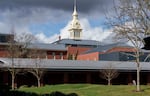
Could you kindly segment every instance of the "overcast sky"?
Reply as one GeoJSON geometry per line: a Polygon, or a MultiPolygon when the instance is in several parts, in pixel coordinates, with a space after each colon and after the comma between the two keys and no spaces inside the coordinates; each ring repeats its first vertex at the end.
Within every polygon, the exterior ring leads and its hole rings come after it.
{"type": "MultiPolygon", "coordinates": [[[[16,33],[27,32],[31,33],[37,37],[38,37],[38,41],[48,43],[58,40],[58,36],[61,35],[62,38],[68,38],[69,36],[68,28],[69,24],[72,19],[73,7],[74,0],[0,0],[0,33],[10,33],[12,29],[12,25],[14,28],[16,33]]],[[[88,39],[111,42],[111,37],[110,34],[112,34],[111,29],[107,29],[105,23],[105,13],[109,12],[113,14],[113,10],[111,10],[113,6],[113,0],[77,0],[77,9],[82,28],[83,28],[83,39],[88,39]],[[110,39],[110,40],[106,40],[106,39],[109,35],[110,39]]]]}

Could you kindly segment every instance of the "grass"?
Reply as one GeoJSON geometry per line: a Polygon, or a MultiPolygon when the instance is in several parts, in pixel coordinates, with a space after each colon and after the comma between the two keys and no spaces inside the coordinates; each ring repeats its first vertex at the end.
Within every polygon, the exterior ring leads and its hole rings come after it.
{"type": "Polygon", "coordinates": [[[109,86],[105,85],[86,84],[63,84],[59,85],[47,85],[43,87],[37,88],[38,87],[22,88],[17,89],[20,91],[30,92],[34,92],[38,94],[46,94],[57,91],[67,94],[71,93],[75,93],[79,95],[77,96],[150,96],[150,86],[146,85],[142,85],[141,88],[144,91],[142,92],[135,92],[136,86],[126,85],[113,85],[109,86]]]}

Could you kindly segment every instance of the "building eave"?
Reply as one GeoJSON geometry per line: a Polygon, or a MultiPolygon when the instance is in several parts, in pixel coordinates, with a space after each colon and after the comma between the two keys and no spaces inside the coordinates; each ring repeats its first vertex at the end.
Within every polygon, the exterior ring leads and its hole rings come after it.
{"type": "MultiPolygon", "coordinates": [[[[108,66],[110,65],[114,68],[112,69],[120,70],[131,71],[136,70],[136,63],[134,62],[129,62],[113,61],[89,61],[73,60],[61,60],[45,59],[39,59],[40,60],[38,61],[38,59],[32,59],[15,58],[14,61],[15,66],[12,67],[17,68],[37,68],[36,64],[35,63],[37,62],[40,62],[38,66],[38,67],[49,70],[95,70],[108,69],[107,65],[108,66]]],[[[11,59],[9,58],[0,58],[0,62],[1,61],[5,62],[5,64],[1,64],[1,68],[7,68],[5,67],[11,68],[12,66],[11,59]]],[[[141,64],[139,65],[141,65],[140,69],[144,71],[145,70],[146,70],[150,71],[150,67],[149,62],[141,62],[141,64]]]]}

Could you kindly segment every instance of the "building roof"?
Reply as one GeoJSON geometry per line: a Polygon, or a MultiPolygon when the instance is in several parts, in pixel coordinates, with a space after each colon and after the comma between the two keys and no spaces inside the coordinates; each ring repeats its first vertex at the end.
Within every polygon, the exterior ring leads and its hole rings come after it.
{"type": "Polygon", "coordinates": [[[94,40],[83,40],[82,38],[82,40],[68,39],[63,39],[59,40],[53,43],[54,44],[59,44],[72,45],[76,45],[89,46],[97,46],[103,44],[101,42],[94,40]]]}
{"type": "MultiPolygon", "coordinates": [[[[107,69],[111,67],[108,66],[112,66],[111,68],[119,70],[124,71],[135,71],[136,69],[136,63],[134,62],[126,62],[110,61],[87,61],[71,60],[60,60],[44,59],[14,59],[14,64],[15,66],[13,67],[18,68],[41,68],[49,70],[58,70],[56,71],[65,70],[83,70],[81,71],[88,70],[94,70],[107,69]]],[[[1,68],[12,67],[11,59],[9,58],[0,58],[0,66],[1,68]]],[[[141,71],[150,71],[150,64],[147,62],[142,62],[141,61],[140,66],[141,71]]]]}
{"type": "Polygon", "coordinates": [[[34,49],[34,48],[46,50],[51,50],[62,51],[66,51],[67,50],[65,46],[66,45],[60,44],[52,44],[38,43],[33,43],[29,45],[28,44],[28,48],[34,49]]]}
{"type": "MultiPolygon", "coordinates": [[[[32,43],[28,45],[27,48],[32,49],[36,49],[49,50],[62,51],[67,51],[67,49],[64,44],[53,44],[39,43],[32,43]]],[[[8,46],[10,44],[8,43],[1,43],[0,41],[0,45],[4,45],[8,46]]],[[[19,43],[18,42],[18,44],[19,44],[19,43]]]]}
{"type": "Polygon", "coordinates": [[[114,47],[123,47],[132,48],[132,47],[124,43],[113,43],[115,44],[102,45],[99,46],[90,50],[83,53],[84,54],[86,54],[96,52],[105,52],[110,49],[114,47]]]}
{"type": "Polygon", "coordinates": [[[5,36],[9,36],[14,34],[6,33],[0,33],[0,37],[1,35],[5,36]]]}

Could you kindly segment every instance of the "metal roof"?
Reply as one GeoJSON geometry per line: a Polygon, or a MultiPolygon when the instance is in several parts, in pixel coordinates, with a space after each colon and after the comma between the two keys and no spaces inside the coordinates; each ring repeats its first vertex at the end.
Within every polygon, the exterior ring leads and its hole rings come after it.
{"type": "MultiPolygon", "coordinates": [[[[92,70],[109,69],[107,68],[111,65],[113,68],[113,69],[129,71],[134,70],[136,70],[136,63],[134,62],[127,62],[111,61],[87,61],[71,60],[60,60],[44,59],[14,59],[14,64],[15,66],[13,67],[18,68],[37,68],[37,67],[50,70],[92,70]]],[[[11,59],[9,58],[0,58],[0,61],[3,62],[4,62],[4,64],[0,64],[0,67],[3,68],[12,67],[11,59]]],[[[148,62],[141,62],[140,69],[142,70],[146,70],[150,71],[150,63],[148,62]]]]}
{"type": "Polygon", "coordinates": [[[81,45],[84,46],[82,45],[87,46],[97,46],[103,44],[101,42],[94,40],[85,40],[81,39],[83,40],[69,39],[63,39],[59,40],[53,43],[54,44],[62,44],[75,45],[81,45]]]}
{"type": "MultiPolygon", "coordinates": [[[[27,47],[27,48],[32,49],[37,49],[50,50],[63,51],[67,51],[67,49],[64,44],[53,44],[39,43],[30,43],[27,47]]],[[[7,45],[8,47],[9,43],[1,43],[0,41],[0,45],[7,45]]],[[[18,42],[18,44],[19,44],[19,43],[18,42]]]]}
{"type": "Polygon", "coordinates": [[[66,51],[67,50],[64,44],[52,44],[38,43],[31,43],[33,44],[29,44],[27,47],[31,49],[37,48],[38,49],[49,50],[53,50],[66,51]]]}
{"type": "Polygon", "coordinates": [[[83,54],[91,53],[96,52],[105,52],[110,49],[114,47],[125,47],[129,48],[133,47],[123,43],[113,43],[115,44],[102,45],[101,45],[96,48],[90,49],[92,50],[87,51],[84,53],[83,54]]]}

